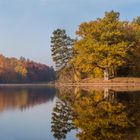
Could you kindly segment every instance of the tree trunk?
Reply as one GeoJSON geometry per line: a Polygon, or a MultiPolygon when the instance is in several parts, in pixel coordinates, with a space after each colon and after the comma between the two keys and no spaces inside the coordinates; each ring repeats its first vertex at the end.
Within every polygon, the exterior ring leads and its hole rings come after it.
{"type": "Polygon", "coordinates": [[[109,68],[105,68],[104,71],[104,80],[107,81],[109,80],[109,68]]]}
{"type": "Polygon", "coordinates": [[[73,64],[72,63],[73,74],[74,82],[79,82],[80,80],[80,75],[79,77],[80,73],[78,76],[78,73],[75,68],[73,64]]]}
{"type": "Polygon", "coordinates": [[[116,75],[116,70],[115,66],[112,66],[112,77],[110,78],[114,78],[116,75]]]}

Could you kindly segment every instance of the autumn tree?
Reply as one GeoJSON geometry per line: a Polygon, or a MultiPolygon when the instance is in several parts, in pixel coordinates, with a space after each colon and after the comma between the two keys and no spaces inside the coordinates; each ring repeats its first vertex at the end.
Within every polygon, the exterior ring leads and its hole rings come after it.
{"type": "Polygon", "coordinates": [[[73,61],[75,65],[79,71],[83,72],[92,73],[96,67],[97,68],[98,68],[104,72],[104,77],[106,81],[110,78],[111,74],[111,72],[113,76],[117,67],[122,66],[127,63],[131,63],[132,58],[131,58],[138,45],[139,39],[132,27],[128,22],[120,21],[119,18],[120,14],[117,12],[112,11],[110,12],[105,12],[105,16],[102,18],[98,18],[97,20],[85,23],[82,23],[79,27],[78,31],[76,32],[78,36],[78,40],[75,42],[74,47],[75,56],[73,59],[73,61]]]}
{"type": "Polygon", "coordinates": [[[54,60],[57,70],[59,70],[65,67],[71,56],[71,47],[73,40],[67,35],[65,30],[63,29],[58,29],[54,30],[54,31],[51,38],[51,47],[53,62],[54,60]]]}
{"type": "Polygon", "coordinates": [[[13,58],[8,58],[2,55],[0,55],[0,83],[17,83],[34,82],[47,82],[55,80],[55,72],[53,68],[43,64],[32,61],[26,60],[26,59],[22,57],[19,59],[12,57],[13,58]]]}

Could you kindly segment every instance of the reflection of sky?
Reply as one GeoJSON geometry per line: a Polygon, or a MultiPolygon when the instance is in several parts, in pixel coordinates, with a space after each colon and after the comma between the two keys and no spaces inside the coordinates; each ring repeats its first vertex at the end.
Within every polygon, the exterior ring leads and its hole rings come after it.
{"type": "MultiPolygon", "coordinates": [[[[52,95],[48,95],[48,97],[47,101],[42,103],[38,103],[38,100],[36,101],[37,103],[32,106],[27,107],[27,108],[22,110],[22,112],[17,106],[17,108],[13,110],[11,106],[11,109],[9,110],[10,109],[3,110],[5,111],[0,114],[0,140],[53,140],[54,138],[52,133],[51,132],[51,115],[53,108],[55,105],[57,98],[54,93],[55,92],[51,92],[52,95]]],[[[71,136],[71,134],[68,136],[68,140],[74,140],[73,136],[74,138],[75,133],[73,132],[71,136]]],[[[42,99],[43,98],[45,93],[38,93],[39,98],[42,94],[42,99]]],[[[10,94],[6,93],[8,97],[9,95],[11,97],[10,94]]],[[[37,99],[37,93],[35,95],[36,98],[34,99],[37,99]]],[[[52,91],[50,90],[48,89],[48,91],[52,91]]],[[[17,94],[21,94],[20,92],[17,94]]],[[[49,94],[48,92],[45,94],[49,94]]],[[[31,93],[29,92],[30,93],[25,93],[27,94],[31,93]]]]}
{"type": "Polygon", "coordinates": [[[54,139],[51,132],[51,114],[53,107],[54,107],[56,98],[54,98],[54,99],[51,103],[50,101],[44,104],[36,106],[27,110],[22,111],[24,112],[18,111],[10,112],[6,112],[1,115],[0,116],[0,139],[3,140],[50,140],[54,139]]]}
{"type": "MultiPolygon", "coordinates": [[[[52,96],[47,96],[51,98],[45,102],[39,103],[39,104],[35,104],[31,107],[25,109],[21,111],[20,109],[11,110],[7,110],[0,114],[0,140],[54,140],[54,138],[51,132],[51,119],[52,115],[51,115],[54,105],[55,107],[56,101],[57,101],[61,100],[55,96],[57,95],[55,93],[54,96],[52,91],[52,96]]],[[[108,94],[108,98],[109,99],[114,99],[109,97],[115,97],[118,101],[130,104],[133,103],[133,104],[137,104],[137,107],[139,107],[140,96],[139,91],[135,92],[116,92],[118,93],[113,92],[113,94],[108,94]],[[111,95],[116,94],[113,96],[111,95]]],[[[66,140],[75,140],[75,133],[76,133],[73,129],[71,132],[67,134],[67,136],[66,140]]],[[[40,93],[42,92],[38,92],[37,91],[36,87],[35,90],[36,92],[32,92],[39,95],[38,97],[42,96],[43,98],[44,96],[45,95],[40,93]]],[[[6,93],[5,91],[6,96],[12,97],[10,96],[15,92],[11,92],[11,94],[8,94],[9,88],[6,93]]],[[[46,91],[51,91],[46,93],[51,93],[52,90],[48,90],[46,91]]],[[[31,91],[27,93],[30,94],[32,90],[28,90],[26,91],[31,91]]],[[[4,89],[2,93],[0,92],[1,95],[4,91],[4,89]]],[[[41,91],[44,92],[44,90],[41,91]]],[[[0,97],[4,97],[2,96],[0,96],[0,97]]],[[[37,98],[36,98],[34,99],[39,99],[37,98]]],[[[130,110],[132,110],[131,107],[130,110]]],[[[17,93],[20,94],[22,93],[17,93]]]]}
{"type": "Polygon", "coordinates": [[[117,1],[109,0],[0,0],[0,32],[1,30],[0,39],[0,52],[7,56],[15,56],[17,57],[24,56],[31,59],[52,65],[51,55],[50,48],[50,37],[53,30],[58,27],[63,28],[67,30],[69,34],[73,36],[76,29],[79,24],[84,21],[88,21],[102,16],[105,11],[109,11],[113,9],[121,13],[121,19],[130,20],[137,16],[140,12],[139,6],[140,2],[139,0],[115,0],[117,1]]]}

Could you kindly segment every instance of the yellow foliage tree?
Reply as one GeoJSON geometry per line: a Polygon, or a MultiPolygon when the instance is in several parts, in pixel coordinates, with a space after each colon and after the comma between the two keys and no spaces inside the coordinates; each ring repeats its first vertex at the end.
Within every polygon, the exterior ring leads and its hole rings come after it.
{"type": "Polygon", "coordinates": [[[98,18],[97,20],[86,23],[82,23],[79,27],[78,31],[76,32],[78,36],[77,40],[74,44],[74,48],[73,48],[75,56],[73,58],[73,62],[76,68],[77,69],[82,72],[86,72],[89,73],[93,72],[95,68],[99,68],[100,69],[104,72],[104,76],[105,80],[108,80],[111,75],[110,73],[112,70],[113,76],[115,72],[114,72],[117,67],[122,66],[127,63],[131,63],[132,61],[132,55],[133,57],[136,49],[137,51],[137,48],[139,44],[139,36],[135,31],[133,27],[130,23],[122,21],[119,20],[119,15],[121,15],[117,12],[112,11],[110,12],[105,12],[105,16],[102,18],[98,18]]]}

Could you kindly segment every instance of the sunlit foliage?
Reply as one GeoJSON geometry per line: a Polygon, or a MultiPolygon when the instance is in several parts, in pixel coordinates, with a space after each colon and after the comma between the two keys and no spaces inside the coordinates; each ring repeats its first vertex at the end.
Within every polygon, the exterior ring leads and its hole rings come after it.
{"type": "Polygon", "coordinates": [[[115,71],[117,67],[122,66],[126,64],[133,64],[133,60],[134,56],[139,44],[139,40],[140,36],[129,22],[121,21],[119,19],[119,15],[121,15],[117,12],[112,11],[110,12],[106,12],[104,17],[102,18],[98,18],[97,20],[85,23],[82,23],[79,27],[78,31],[76,32],[78,36],[78,40],[75,42],[74,46],[75,56],[73,59],[75,67],[81,71],[87,73],[94,73],[94,68],[98,68],[103,71],[104,71],[104,76],[108,78],[112,75],[114,75],[115,71]]]}
{"type": "Polygon", "coordinates": [[[140,17],[135,18],[132,22],[120,20],[120,13],[115,11],[105,12],[104,17],[93,20],[89,22],[81,23],[76,33],[77,37],[73,42],[67,35],[65,30],[59,29],[55,30],[51,38],[51,42],[53,61],[55,62],[56,66],[59,70],[59,80],[63,79],[63,82],[67,81],[68,82],[78,82],[83,79],[86,78],[104,77],[105,81],[116,76],[140,76],[140,21],[140,17]]]}

